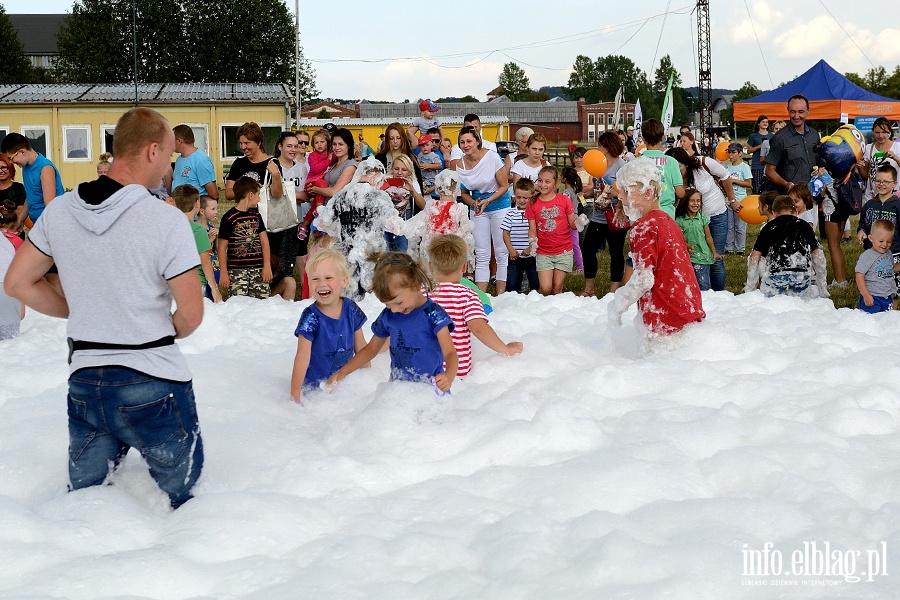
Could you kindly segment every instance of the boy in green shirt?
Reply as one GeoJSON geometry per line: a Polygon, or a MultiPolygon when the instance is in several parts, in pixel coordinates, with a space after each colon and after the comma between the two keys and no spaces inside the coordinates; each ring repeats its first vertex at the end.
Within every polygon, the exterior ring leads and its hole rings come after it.
{"type": "Polygon", "coordinates": [[[200,212],[200,198],[199,191],[193,186],[189,184],[182,184],[175,188],[171,194],[177,208],[183,212],[188,220],[195,240],[200,258],[200,267],[198,267],[201,283],[200,295],[205,295],[207,282],[211,282],[210,289],[215,303],[222,302],[222,297],[220,291],[215,281],[211,257],[212,248],[206,228],[194,220],[200,212]]]}
{"type": "Polygon", "coordinates": [[[637,159],[653,160],[660,173],[662,182],[659,201],[660,208],[673,218],[675,217],[675,206],[676,200],[684,197],[683,180],[678,162],[674,158],[665,155],[663,145],[665,137],[665,129],[661,121],[653,118],[643,121],[640,131],[647,148],[637,159]]]}

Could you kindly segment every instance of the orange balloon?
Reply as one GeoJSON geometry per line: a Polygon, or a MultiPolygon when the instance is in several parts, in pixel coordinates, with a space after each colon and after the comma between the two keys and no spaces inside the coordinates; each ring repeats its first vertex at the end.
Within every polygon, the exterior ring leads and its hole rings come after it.
{"type": "Polygon", "coordinates": [[[759,195],[748,195],[739,202],[741,208],[737,213],[739,218],[746,223],[751,224],[761,224],[767,222],[767,217],[759,213],[759,195]]]}
{"type": "Polygon", "coordinates": [[[647,148],[645,144],[638,145],[634,153],[636,157],[640,156],[647,148]]]}
{"type": "Polygon", "coordinates": [[[591,176],[599,178],[604,175],[608,165],[605,155],[598,149],[591,149],[586,152],[583,158],[583,167],[591,176]]]}
{"type": "Polygon", "coordinates": [[[728,148],[729,142],[723,141],[716,146],[715,152],[715,158],[720,161],[726,161],[728,158],[728,148]]]}

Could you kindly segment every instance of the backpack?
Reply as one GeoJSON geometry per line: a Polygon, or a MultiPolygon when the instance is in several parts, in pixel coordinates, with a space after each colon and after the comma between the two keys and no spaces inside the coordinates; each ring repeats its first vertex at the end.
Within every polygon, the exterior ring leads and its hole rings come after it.
{"type": "Polygon", "coordinates": [[[850,171],[850,175],[846,182],[837,180],[833,184],[836,196],[835,203],[843,205],[853,215],[859,214],[862,206],[863,191],[862,188],[862,179],[855,170],[850,171]]]}

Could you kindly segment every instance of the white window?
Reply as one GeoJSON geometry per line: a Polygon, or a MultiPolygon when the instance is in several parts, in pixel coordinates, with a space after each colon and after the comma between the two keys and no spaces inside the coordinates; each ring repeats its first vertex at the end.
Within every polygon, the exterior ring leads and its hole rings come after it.
{"type": "Polygon", "coordinates": [[[10,130],[9,126],[0,126],[0,144],[9,132],[10,130]]]}
{"type": "Polygon", "coordinates": [[[595,114],[593,113],[588,113],[588,125],[589,129],[593,128],[595,124],[595,114]]]}
{"type": "Polygon", "coordinates": [[[614,113],[608,113],[607,116],[607,129],[613,128],[615,126],[614,119],[614,113]]]}
{"type": "Polygon", "coordinates": [[[41,125],[36,126],[24,126],[20,128],[20,133],[27,138],[30,144],[35,151],[47,157],[49,156],[51,148],[50,143],[49,126],[41,125]]]}
{"type": "MultiPolygon", "coordinates": [[[[221,146],[221,159],[233,159],[244,155],[241,151],[237,135],[237,131],[241,126],[241,124],[224,124],[220,126],[221,146]]],[[[274,153],[275,149],[275,144],[283,128],[283,124],[264,123],[260,123],[264,138],[264,144],[266,152],[270,154],[274,153]]]]}
{"type": "Polygon", "coordinates": [[[92,162],[91,128],[89,125],[62,125],[63,143],[63,162],[92,162]]]}
{"type": "Polygon", "coordinates": [[[107,153],[112,154],[113,152],[113,147],[115,128],[115,124],[102,124],[100,127],[100,150],[101,154],[107,153]]]}
{"type": "MultiPolygon", "coordinates": [[[[208,125],[204,124],[196,124],[186,123],[192,129],[195,139],[195,146],[208,155],[209,154],[208,133],[208,125]]],[[[268,144],[266,146],[267,153],[272,154],[274,153],[274,147],[270,148],[268,144]]],[[[264,137],[265,135],[265,128],[264,130],[264,137]]]]}
{"type": "Polygon", "coordinates": [[[588,132],[588,141],[591,142],[595,141],[596,137],[595,130],[593,129],[589,129],[588,132]]]}

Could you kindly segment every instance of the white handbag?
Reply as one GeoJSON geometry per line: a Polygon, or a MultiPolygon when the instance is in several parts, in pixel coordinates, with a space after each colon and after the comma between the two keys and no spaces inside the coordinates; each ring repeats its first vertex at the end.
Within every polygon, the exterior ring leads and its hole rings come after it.
{"type": "Polygon", "coordinates": [[[282,196],[273,199],[270,194],[271,174],[267,172],[266,183],[260,190],[260,201],[258,207],[264,226],[267,231],[275,233],[289,229],[299,224],[295,192],[296,188],[293,180],[282,181],[283,191],[282,196]]]}

